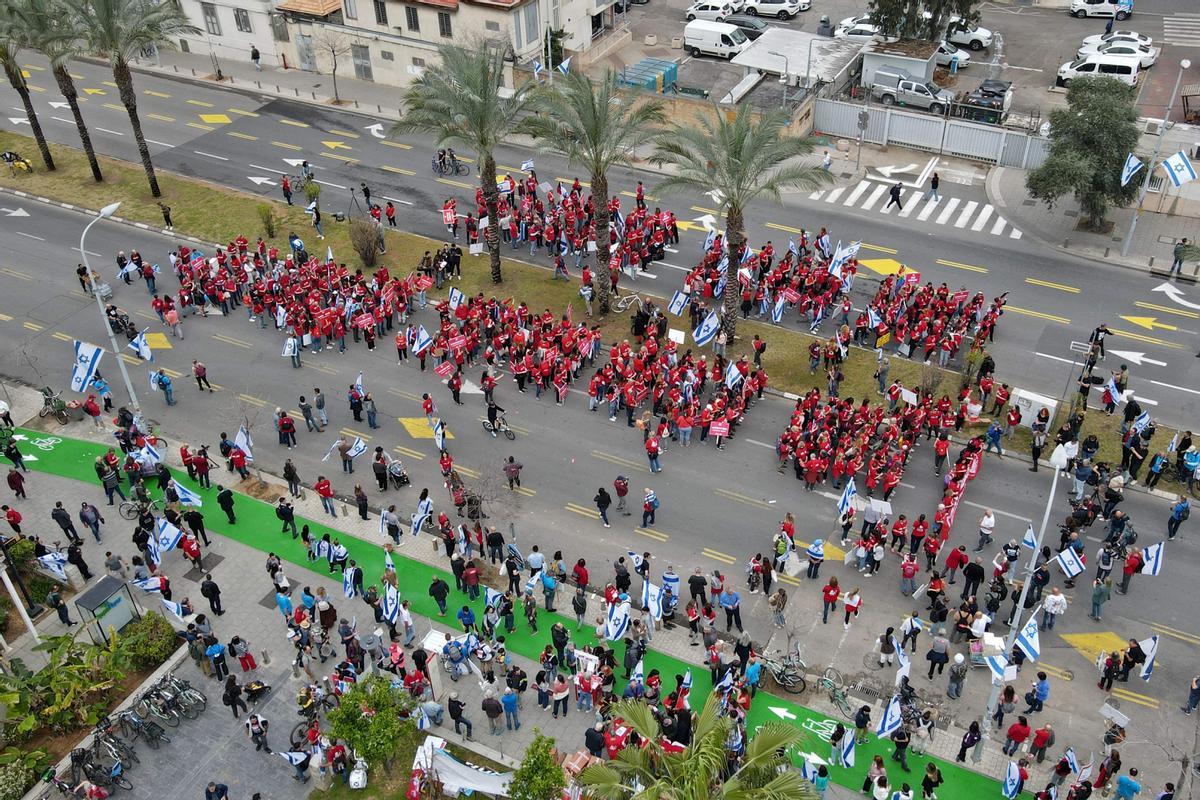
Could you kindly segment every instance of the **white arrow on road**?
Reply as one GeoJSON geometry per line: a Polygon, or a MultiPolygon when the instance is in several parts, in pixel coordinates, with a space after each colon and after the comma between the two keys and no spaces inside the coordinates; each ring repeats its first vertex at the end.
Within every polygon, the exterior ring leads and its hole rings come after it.
{"type": "Polygon", "coordinates": [[[247,176],[248,179],[252,181],[256,185],[273,184],[275,179],[262,177],[254,176],[247,176]]]}
{"type": "Polygon", "coordinates": [[[705,194],[711,198],[718,206],[724,202],[724,194],[718,189],[713,189],[705,193],[705,194]]]}
{"type": "Polygon", "coordinates": [[[882,167],[875,167],[875,171],[887,177],[891,177],[894,173],[908,173],[917,169],[919,165],[917,164],[910,164],[903,167],[892,166],[882,167]]]}
{"type": "Polygon", "coordinates": [[[27,125],[31,125],[30,121],[26,118],[22,117],[9,117],[10,124],[19,125],[23,124],[27,125]]]}
{"type": "Polygon", "coordinates": [[[1167,366],[1166,362],[1160,361],[1147,357],[1144,353],[1131,351],[1109,350],[1109,353],[1123,360],[1131,361],[1136,365],[1141,366],[1143,363],[1160,366],[1167,366]]]}
{"type": "Polygon", "coordinates": [[[716,217],[711,214],[706,214],[701,217],[694,218],[694,221],[703,225],[706,231],[710,231],[715,230],[716,217]]]}
{"type": "Polygon", "coordinates": [[[781,719],[788,720],[793,720],[797,719],[797,716],[783,708],[778,707],[768,706],[769,710],[781,719]]]}
{"type": "Polygon", "coordinates": [[[52,108],[62,110],[70,107],[69,103],[58,101],[50,101],[49,104],[52,108]]]}
{"type": "Polygon", "coordinates": [[[288,164],[292,166],[298,166],[304,163],[304,159],[292,159],[284,158],[283,161],[288,164]]]}
{"type": "Polygon", "coordinates": [[[376,123],[372,125],[365,126],[365,130],[370,131],[374,137],[382,139],[386,137],[383,132],[383,123],[376,123]]]}
{"type": "Polygon", "coordinates": [[[1164,293],[1172,300],[1178,304],[1188,308],[1200,310],[1200,304],[1190,302],[1184,299],[1184,293],[1177,287],[1168,282],[1165,282],[1151,289],[1154,292],[1160,292],[1164,293]]]}
{"type": "Polygon", "coordinates": [[[0,212],[2,212],[8,217],[29,217],[30,215],[22,208],[11,209],[9,208],[0,207],[0,212]]]}

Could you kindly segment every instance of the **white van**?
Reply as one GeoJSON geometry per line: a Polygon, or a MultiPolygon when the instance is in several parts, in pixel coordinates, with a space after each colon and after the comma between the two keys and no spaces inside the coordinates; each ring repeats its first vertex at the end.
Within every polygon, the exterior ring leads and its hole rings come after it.
{"type": "Polygon", "coordinates": [[[1120,22],[1126,19],[1133,13],[1133,0],[1073,0],[1068,13],[1077,18],[1096,17],[1113,17],[1120,22]]]}
{"type": "Polygon", "coordinates": [[[1057,75],[1057,81],[1060,86],[1066,86],[1071,79],[1078,77],[1108,77],[1116,79],[1130,86],[1137,86],[1140,59],[1135,56],[1120,56],[1096,53],[1062,64],[1057,75]]]}
{"type": "Polygon", "coordinates": [[[694,20],[687,23],[684,30],[684,50],[694,57],[706,54],[731,59],[749,46],[751,42],[737,26],[721,22],[701,20],[694,20]]]}

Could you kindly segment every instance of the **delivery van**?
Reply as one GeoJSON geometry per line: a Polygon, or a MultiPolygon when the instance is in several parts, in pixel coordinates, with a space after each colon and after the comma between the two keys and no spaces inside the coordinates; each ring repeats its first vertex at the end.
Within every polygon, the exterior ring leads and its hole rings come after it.
{"type": "Polygon", "coordinates": [[[695,58],[701,55],[712,55],[727,59],[731,59],[748,47],[751,43],[741,29],[734,25],[721,22],[702,20],[694,20],[687,23],[684,30],[684,50],[695,58]]]}

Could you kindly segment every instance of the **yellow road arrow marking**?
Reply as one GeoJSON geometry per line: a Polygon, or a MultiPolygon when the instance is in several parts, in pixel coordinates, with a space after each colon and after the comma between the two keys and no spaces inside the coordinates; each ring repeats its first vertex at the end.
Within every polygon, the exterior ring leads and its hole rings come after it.
{"type": "Polygon", "coordinates": [[[353,149],[341,141],[322,141],[321,144],[330,150],[345,149],[353,149]]]}
{"type": "Polygon", "coordinates": [[[894,275],[898,273],[903,265],[899,261],[889,258],[882,258],[878,259],[863,259],[858,262],[861,265],[880,275],[894,275]]]}
{"type": "Polygon", "coordinates": [[[1157,322],[1157,317],[1123,315],[1119,315],[1121,319],[1125,320],[1139,327],[1149,330],[1157,328],[1173,331],[1179,330],[1176,326],[1157,322]]]}
{"type": "Polygon", "coordinates": [[[105,95],[107,91],[100,89],[85,87],[84,92],[88,95],[105,95]]]}
{"type": "Polygon", "coordinates": [[[679,229],[683,231],[701,230],[705,230],[704,226],[700,224],[683,220],[677,220],[676,223],[679,229]]]}
{"type": "Polygon", "coordinates": [[[212,113],[208,114],[199,114],[198,116],[203,122],[211,124],[226,124],[231,123],[231,119],[228,115],[220,113],[212,113]]]}
{"type": "Polygon", "coordinates": [[[1101,650],[1110,653],[1127,648],[1128,641],[1112,631],[1098,631],[1085,633],[1066,633],[1061,635],[1064,640],[1090,663],[1095,661],[1101,650]]]}

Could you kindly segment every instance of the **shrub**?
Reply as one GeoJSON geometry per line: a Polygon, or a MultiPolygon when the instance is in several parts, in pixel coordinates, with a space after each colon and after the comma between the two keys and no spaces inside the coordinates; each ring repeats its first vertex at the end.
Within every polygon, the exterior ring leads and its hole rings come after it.
{"type": "Polygon", "coordinates": [[[279,219],[274,210],[272,205],[264,203],[257,206],[256,209],[265,234],[268,239],[274,238],[277,233],[279,219]]]}
{"type": "Polygon", "coordinates": [[[353,247],[365,267],[369,269],[375,266],[378,254],[378,245],[380,233],[375,222],[367,218],[352,218],[349,224],[349,236],[353,247]]]}
{"type": "Polygon", "coordinates": [[[344,740],[374,768],[381,767],[387,772],[401,746],[415,730],[415,724],[407,715],[415,703],[406,693],[392,689],[389,680],[373,675],[355,685],[342,697],[339,707],[328,712],[331,736],[344,740]]]}
{"type": "Polygon", "coordinates": [[[321,186],[314,181],[311,181],[304,186],[304,194],[309,203],[311,203],[319,199],[321,191],[321,186]]]}
{"type": "Polygon", "coordinates": [[[118,647],[135,669],[150,670],[165,662],[180,644],[174,628],[158,613],[150,612],[121,631],[118,647]]]}
{"type": "Polygon", "coordinates": [[[14,761],[14,762],[0,766],[0,800],[19,800],[34,784],[38,778],[38,773],[32,766],[22,761],[14,761]]]}

